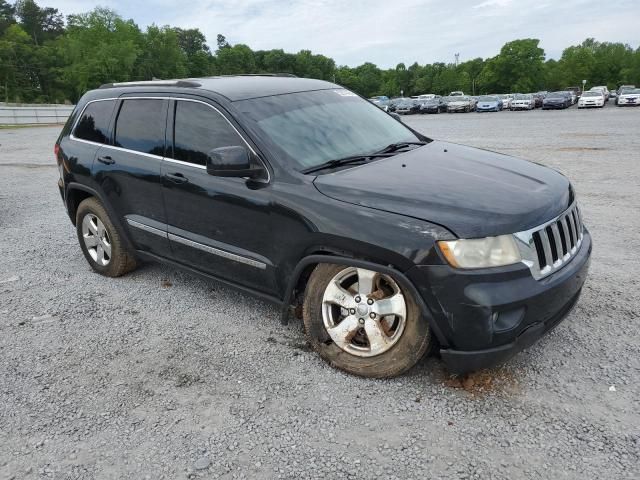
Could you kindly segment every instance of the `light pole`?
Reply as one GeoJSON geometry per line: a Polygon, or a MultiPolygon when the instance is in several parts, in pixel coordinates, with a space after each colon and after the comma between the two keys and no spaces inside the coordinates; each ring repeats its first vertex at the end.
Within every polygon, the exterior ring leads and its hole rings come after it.
{"type": "Polygon", "coordinates": [[[587,82],[588,81],[583,79],[582,82],[582,93],[584,93],[584,89],[587,82]]]}

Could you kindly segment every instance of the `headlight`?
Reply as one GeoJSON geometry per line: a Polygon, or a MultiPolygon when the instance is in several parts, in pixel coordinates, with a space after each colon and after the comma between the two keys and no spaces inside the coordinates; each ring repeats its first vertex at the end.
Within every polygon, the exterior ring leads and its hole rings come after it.
{"type": "Polygon", "coordinates": [[[502,235],[495,237],[489,237],[478,239],[464,239],[449,241],[439,241],[438,245],[450,265],[456,268],[461,268],[465,269],[474,268],[481,268],[502,266],[517,263],[521,261],[521,257],[514,238],[512,235],[502,235]]]}

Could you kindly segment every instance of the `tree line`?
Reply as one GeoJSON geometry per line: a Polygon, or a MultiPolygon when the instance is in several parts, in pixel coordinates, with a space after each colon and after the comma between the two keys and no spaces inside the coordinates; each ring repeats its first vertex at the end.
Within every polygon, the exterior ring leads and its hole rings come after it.
{"type": "Polygon", "coordinates": [[[13,3],[0,0],[0,100],[11,102],[75,103],[86,90],[111,82],[194,77],[247,73],[290,73],[298,76],[334,81],[365,96],[383,95],[392,96],[428,93],[445,94],[456,89],[474,94],[489,93],[527,92],[562,89],[569,86],[579,86],[584,78],[591,85],[607,85],[611,89],[623,84],[640,84],[640,48],[620,43],[602,42],[589,38],[564,50],[560,59],[547,59],[538,39],[519,39],[506,43],[495,57],[470,59],[461,63],[399,64],[394,68],[382,69],[369,61],[357,67],[337,66],[334,59],[305,50],[290,54],[281,49],[255,50],[244,44],[230,45],[222,34],[217,35],[215,51],[211,49],[204,34],[200,30],[152,25],[143,30],[131,19],[125,19],[108,8],[97,8],[82,14],[64,16],[55,8],[41,7],[33,0],[19,0],[13,3]]]}

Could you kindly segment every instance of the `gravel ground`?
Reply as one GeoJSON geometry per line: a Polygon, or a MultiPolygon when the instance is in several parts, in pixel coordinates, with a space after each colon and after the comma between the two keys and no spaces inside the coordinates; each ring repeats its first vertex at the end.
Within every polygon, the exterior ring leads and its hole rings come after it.
{"type": "Polygon", "coordinates": [[[501,367],[462,378],[449,377],[439,360],[429,357],[401,378],[383,381],[355,378],[329,368],[306,347],[300,323],[280,326],[277,308],[219,285],[161,265],[148,264],[121,279],[107,279],[93,273],[84,259],[57,192],[52,147],[60,127],[0,130],[0,478],[319,478],[604,479],[640,478],[640,340],[638,335],[640,250],[640,109],[607,108],[595,111],[547,111],[415,116],[406,118],[407,123],[431,136],[521,156],[559,169],[573,180],[595,245],[590,276],[578,305],[565,322],[537,344],[501,367]]]}

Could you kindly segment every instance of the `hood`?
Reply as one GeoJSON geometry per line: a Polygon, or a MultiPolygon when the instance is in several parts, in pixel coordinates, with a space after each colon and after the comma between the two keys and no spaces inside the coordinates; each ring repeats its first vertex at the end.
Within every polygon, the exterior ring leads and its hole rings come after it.
{"type": "Polygon", "coordinates": [[[492,101],[494,102],[480,102],[479,101],[478,106],[483,107],[494,107],[498,105],[498,102],[496,101],[492,101]]]}
{"type": "Polygon", "coordinates": [[[494,152],[444,142],[434,141],[422,147],[368,164],[318,176],[313,183],[321,193],[337,200],[425,220],[445,227],[461,238],[483,237],[523,231],[539,225],[562,213],[574,201],[570,183],[564,176],[552,169],[530,162],[494,152]]]}

